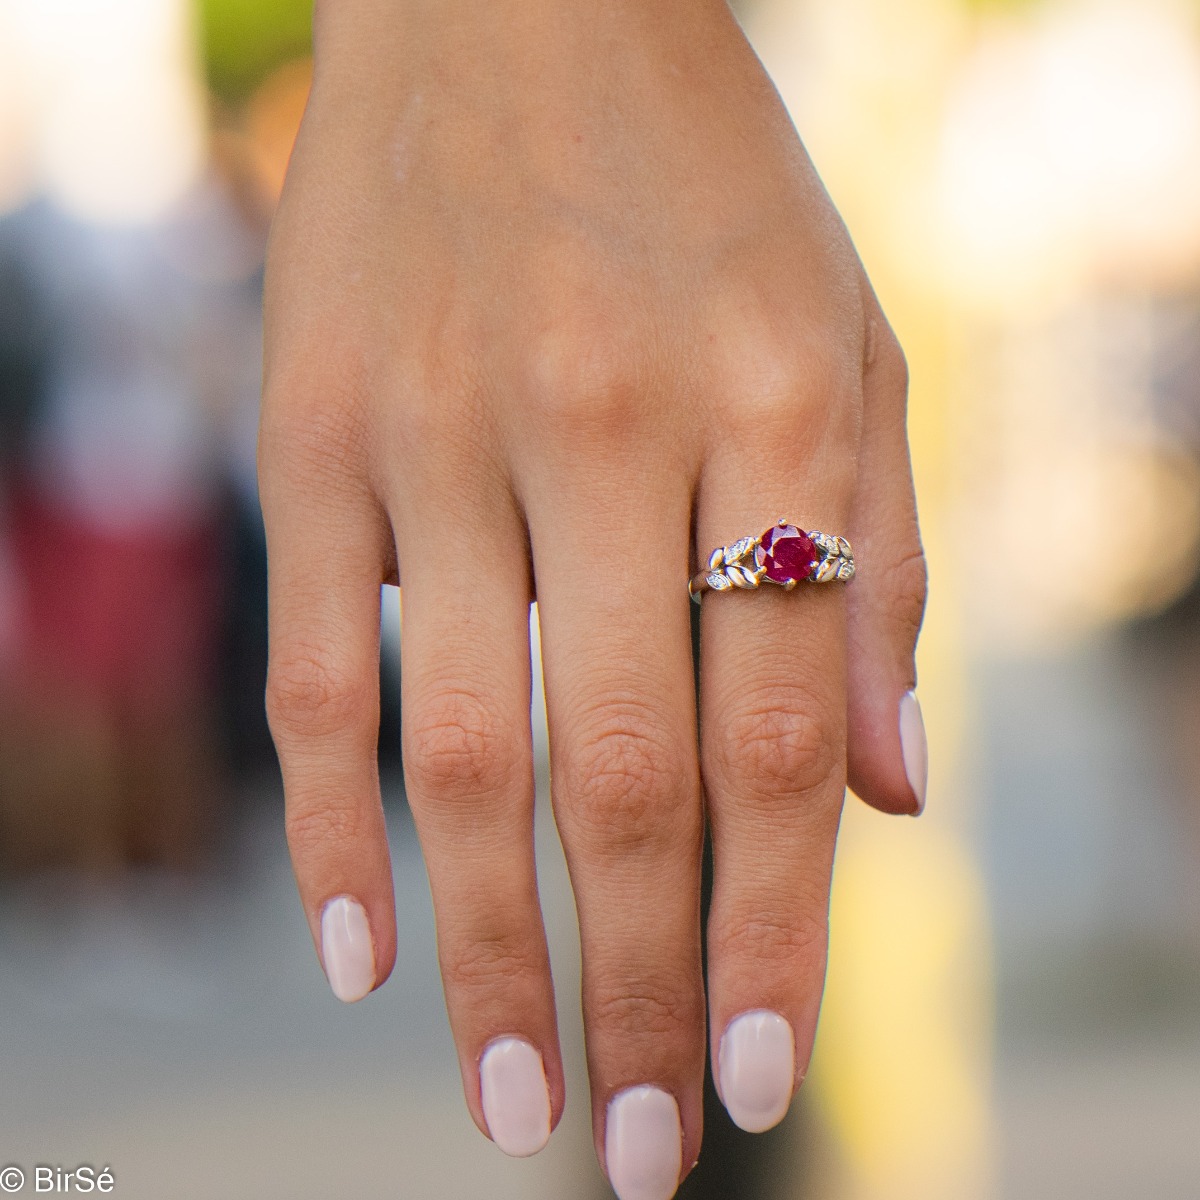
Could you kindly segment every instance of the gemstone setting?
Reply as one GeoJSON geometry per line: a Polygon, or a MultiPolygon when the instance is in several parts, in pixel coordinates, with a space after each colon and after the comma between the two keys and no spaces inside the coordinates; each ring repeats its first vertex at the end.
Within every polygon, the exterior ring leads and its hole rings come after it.
{"type": "Polygon", "coordinates": [[[765,577],[782,586],[793,586],[802,580],[809,578],[822,557],[817,545],[809,535],[794,525],[782,524],[770,527],[761,537],[755,551],[756,566],[764,570],[765,577]]]}

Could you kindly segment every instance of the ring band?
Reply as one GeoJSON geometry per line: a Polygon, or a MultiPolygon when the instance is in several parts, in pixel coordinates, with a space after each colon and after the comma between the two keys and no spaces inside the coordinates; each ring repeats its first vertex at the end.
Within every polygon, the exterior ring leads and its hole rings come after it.
{"type": "Polygon", "coordinates": [[[818,583],[850,581],[856,570],[851,545],[844,537],[815,531],[806,531],[782,517],[776,524],[757,537],[747,536],[711,552],[706,569],[695,575],[688,583],[689,596],[698,604],[704,590],[727,592],[736,589],[756,590],[765,581],[791,590],[804,581],[818,583]]]}

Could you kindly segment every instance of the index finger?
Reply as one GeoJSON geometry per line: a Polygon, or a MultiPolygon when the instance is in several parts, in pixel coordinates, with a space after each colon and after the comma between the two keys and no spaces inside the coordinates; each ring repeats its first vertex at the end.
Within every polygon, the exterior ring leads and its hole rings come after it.
{"type": "Polygon", "coordinates": [[[297,423],[282,428],[265,422],[260,444],[260,488],[269,555],[269,652],[267,710],[284,781],[287,837],[298,887],[319,956],[334,993],[345,1002],[360,999],[389,976],[395,957],[395,920],[392,876],[378,781],[380,591],[390,532],[377,506],[353,475],[334,438],[303,436],[297,423]]]}

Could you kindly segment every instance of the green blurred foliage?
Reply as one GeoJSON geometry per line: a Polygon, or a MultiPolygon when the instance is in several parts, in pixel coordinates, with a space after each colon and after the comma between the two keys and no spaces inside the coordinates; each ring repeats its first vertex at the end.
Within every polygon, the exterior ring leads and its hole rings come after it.
{"type": "Polygon", "coordinates": [[[310,52],[312,0],[196,0],[198,22],[209,84],[218,95],[230,100],[242,99],[276,66],[310,52]]]}

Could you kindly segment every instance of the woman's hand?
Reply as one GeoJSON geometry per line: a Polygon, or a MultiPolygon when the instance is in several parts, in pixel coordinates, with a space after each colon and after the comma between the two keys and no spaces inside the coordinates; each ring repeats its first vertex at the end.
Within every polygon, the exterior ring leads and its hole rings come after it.
{"type": "Polygon", "coordinates": [[[623,1200],[666,1198],[699,1154],[706,1009],[700,957],[699,876],[705,811],[714,844],[715,884],[708,935],[711,1048],[724,1103],[742,1126],[762,1130],[781,1118],[810,1055],[823,979],[831,864],[846,781],[883,811],[916,812],[924,796],[924,742],[910,688],[925,586],[905,437],[905,364],[848,238],[759,62],[719,0],[329,0],[317,9],[315,82],[270,245],[260,465],[271,569],[269,713],[285,776],[289,839],[303,902],[335,992],[354,1000],[387,978],[396,956],[393,897],[376,770],[379,583],[403,584],[403,729],[407,791],[429,868],[446,996],[473,1118],[511,1153],[536,1151],[562,1110],[563,1078],[534,866],[528,612],[536,595],[542,630],[555,811],[576,892],[583,950],[585,1014],[597,1150],[623,1200]],[[853,583],[708,596],[703,603],[699,745],[685,582],[711,548],[763,530],[780,516],[851,538],[860,570],[853,583]]]}

